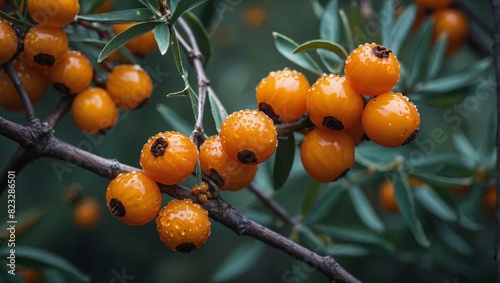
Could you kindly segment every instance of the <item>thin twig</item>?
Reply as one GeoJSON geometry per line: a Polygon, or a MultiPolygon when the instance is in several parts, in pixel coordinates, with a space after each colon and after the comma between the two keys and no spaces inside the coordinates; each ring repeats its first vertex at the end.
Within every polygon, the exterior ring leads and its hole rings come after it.
{"type": "Polygon", "coordinates": [[[466,14],[468,18],[475,22],[478,26],[484,30],[487,34],[492,35],[495,33],[494,28],[486,21],[484,17],[479,16],[474,10],[469,8],[464,1],[458,0],[455,1],[455,6],[466,14]]]}
{"type": "MultiPolygon", "coordinates": [[[[492,0],[491,3],[493,13],[494,21],[494,30],[496,31],[494,35],[494,60],[496,72],[496,81],[497,103],[497,121],[500,121],[500,4],[500,0],[492,0]]],[[[495,244],[495,253],[494,257],[496,264],[496,282],[499,283],[500,281],[500,176],[497,176],[496,181],[496,190],[497,194],[496,203],[496,221],[495,244]]],[[[497,171],[500,167],[500,122],[497,125],[497,137],[496,135],[497,159],[496,161],[497,171]]]]}
{"type": "Polygon", "coordinates": [[[25,111],[27,120],[30,124],[35,123],[40,123],[37,117],[33,106],[26,91],[23,86],[10,60],[2,66],[6,72],[11,80],[19,95],[21,99],[24,106],[25,111]]]}
{"type": "Polygon", "coordinates": [[[249,190],[274,213],[280,217],[282,219],[289,225],[293,227],[297,227],[301,224],[300,223],[292,218],[284,208],[271,198],[266,195],[258,188],[256,184],[252,182],[248,187],[249,190]]]}

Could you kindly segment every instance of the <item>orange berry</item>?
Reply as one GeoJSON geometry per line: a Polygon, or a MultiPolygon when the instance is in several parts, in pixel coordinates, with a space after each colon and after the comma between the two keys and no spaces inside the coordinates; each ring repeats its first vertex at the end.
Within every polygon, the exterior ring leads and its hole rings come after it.
{"type": "Polygon", "coordinates": [[[76,95],[71,107],[71,112],[75,123],[81,130],[90,134],[104,133],[111,128],[117,123],[118,111],[113,101],[105,90],[101,88],[90,88],[76,95]]]}
{"type": "Polygon", "coordinates": [[[434,23],[433,42],[446,36],[448,44],[447,46],[446,55],[451,55],[457,52],[464,43],[467,38],[469,34],[469,25],[468,20],[466,15],[460,11],[452,8],[448,8],[434,12],[432,16],[434,23]]]}
{"type": "Polygon", "coordinates": [[[49,80],[53,85],[55,89],[64,94],[75,94],[83,91],[88,88],[92,80],[93,74],[93,68],[87,57],[79,51],[68,50],[66,54],[61,61],[60,61],[53,66],[49,68],[48,73],[49,80]]]}
{"type": "Polygon", "coordinates": [[[315,179],[321,182],[333,182],[345,175],[352,166],[354,162],[354,143],[351,137],[348,133],[340,131],[336,132],[322,128],[318,128],[309,132],[304,139],[301,145],[300,150],[301,161],[306,172],[315,179]]]}
{"type": "Polygon", "coordinates": [[[221,190],[236,191],[248,186],[254,178],[258,169],[257,164],[243,164],[228,157],[228,156],[222,149],[221,141],[219,135],[215,135],[205,140],[200,147],[200,164],[201,168],[217,185],[221,190]]]}
{"type": "Polygon", "coordinates": [[[105,0],[98,9],[94,12],[95,14],[111,12],[113,8],[113,0],[105,0]]]}
{"type": "Polygon", "coordinates": [[[32,19],[36,21],[39,25],[44,26],[57,28],[61,28],[71,23],[80,10],[79,1],[77,0],[54,0],[50,1],[40,0],[29,0],[27,4],[29,13],[32,19]]]}
{"type": "MultiPolygon", "coordinates": [[[[158,49],[156,41],[152,30],[142,35],[133,39],[125,44],[125,45],[130,51],[136,55],[145,56],[153,52],[158,49]]],[[[124,24],[116,24],[113,26],[115,34],[118,34],[126,30],[137,23],[126,23],[124,24]]]]}
{"type": "Polygon", "coordinates": [[[483,197],[483,205],[486,211],[491,214],[494,214],[496,210],[496,206],[497,196],[496,187],[494,186],[489,186],[486,190],[483,197]]]}
{"type": "Polygon", "coordinates": [[[0,22],[0,64],[3,64],[10,60],[13,57],[17,50],[18,41],[17,36],[14,30],[10,24],[5,22],[0,22]]]}
{"type": "Polygon", "coordinates": [[[152,81],[147,72],[137,65],[122,64],[118,66],[110,73],[106,82],[106,89],[115,102],[117,106],[126,109],[135,109],[143,105],[151,95],[153,87],[152,81]]]}
{"type": "Polygon", "coordinates": [[[159,133],[154,136],[149,138],[147,142],[142,148],[140,156],[140,162],[145,174],[157,182],[169,185],[173,185],[181,182],[191,175],[195,168],[198,157],[198,151],[193,141],[188,137],[181,133],[173,131],[168,131],[163,133],[159,133]]]}
{"type": "Polygon", "coordinates": [[[24,53],[28,60],[30,62],[35,66],[44,67],[48,67],[52,66],[61,60],[65,55],[68,49],[68,39],[66,34],[62,29],[38,26],[33,26],[27,33],[24,42],[24,53]]]}
{"type": "Polygon", "coordinates": [[[343,130],[353,127],[360,118],[363,110],[363,100],[361,95],[354,90],[344,77],[339,76],[332,74],[320,76],[317,81],[311,86],[307,95],[307,110],[311,121],[318,127],[325,127],[331,130],[343,130]]]}
{"type": "Polygon", "coordinates": [[[269,116],[276,123],[296,121],[306,112],[306,97],[308,89],[310,85],[306,77],[301,73],[294,70],[285,69],[274,72],[270,72],[268,76],[261,80],[256,89],[256,98],[259,109],[269,116]]]}
{"type": "Polygon", "coordinates": [[[259,28],[265,25],[267,21],[268,17],[268,12],[262,7],[257,5],[253,5],[248,7],[247,7],[244,12],[244,21],[246,25],[252,28],[259,28]]]}
{"type": "Polygon", "coordinates": [[[416,4],[418,8],[426,9],[431,10],[436,10],[443,9],[448,7],[452,4],[453,0],[415,0],[415,4],[416,4]]]}
{"type": "Polygon", "coordinates": [[[272,119],[261,111],[251,110],[242,110],[233,113],[226,118],[221,127],[219,135],[221,140],[223,150],[228,155],[230,159],[237,160],[242,163],[247,164],[255,164],[263,162],[271,157],[271,155],[275,152],[277,144],[277,133],[272,119]]]}
{"type": "Polygon", "coordinates": [[[101,218],[101,210],[99,205],[97,201],[93,198],[89,197],[85,197],[76,203],[73,209],[73,219],[76,225],[82,230],[89,231],[96,228],[101,218]]]}
{"type": "Polygon", "coordinates": [[[41,271],[42,270],[25,267],[19,267],[17,271],[19,276],[25,281],[22,282],[29,283],[38,283],[42,282],[43,276],[43,272],[41,271]]]}
{"type": "Polygon", "coordinates": [[[208,212],[198,204],[193,203],[191,199],[178,200],[174,199],[168,203],[165,207],[161,209],[156,220],[157,228],[160,239],[170,248],[175,251],[186,253],[199,248],[206,242],[211,232],[210,228],[211,224],[208,216],[208,212]]]}
{"type": "Polygon", "coordinates": [[[366,136],[364,130],[362,126],[362,121],[361,116],[360,116],[357,122],[350,128],[345,131],[350,135],[353,140],[355,146],[357,146],[362,143],[362,141],[366,139],[366,136]]]}
{"type": "Polygon", "coordinates": [[[393,181],[389,180],[385,180],[380,186],[379,191],[379,200],[382,207],[388,211],[392,213],[399,213],[399,208],[395,198],[393,181]]]}
{"type": "Polygon", "coordinates": [[[411,142],[415,137],[419,129],[420,123],[420,115],[415,105],[405,96],[400,93],[386,93],[375,97],[368,102],[363,111],[362,118],[362,125],[365,132],[369,139],[378,144],[387,147],[397,147],[411,142]]]}
{"type": "MultiPolygon", "coordinates": [[[[11,62],[32,104],[38,103],[44,96],[48,87],[48,82],[47,78],[41,69],[31,67],[24,59],[23,56],[20,56],[11,62]]],[[[4,108],[9,111],[16,112],[24,110],[24,106],[20,97],[10,78],[3,68],[0,71],[0,107],[4,108]]]]}
{"type": "Polygon", "coordinates": [[[390,49],[375,43],[367,44],[356,47],[347,58],[344,71],[346,78],[356,92],[367,95],[376,95],[388,92],[394,88],[399,80],[400,76],[400,65],[397,58],[390,49]]]}
{"type": "Polygon", "coordinates": [[[136,226],[145,224],[151,221],[157,216],[161,206],[162,200],[161,192],[156,182],[151,179],[142,172],[129,172],[127,173],[121,173],[110,182],[107,188],[106,195],[106,202],[111,213],[119,220],[128,225],[136,226]]]}

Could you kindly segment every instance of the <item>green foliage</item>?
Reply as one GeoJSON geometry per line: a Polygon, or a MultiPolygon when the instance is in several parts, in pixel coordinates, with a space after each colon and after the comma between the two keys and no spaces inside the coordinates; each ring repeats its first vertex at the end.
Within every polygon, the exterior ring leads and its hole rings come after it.
{"type": "Polygon", "coordinates": [[[288,179],[290,172],[294,163],[294,159],[296,146],[295,141],[294,135],[295,134],[291,133],[284,137],[279,136],[277,149],[276,149],[274,166],[273,169],[273,188],[276,190],[280,189],[288,179]]]}

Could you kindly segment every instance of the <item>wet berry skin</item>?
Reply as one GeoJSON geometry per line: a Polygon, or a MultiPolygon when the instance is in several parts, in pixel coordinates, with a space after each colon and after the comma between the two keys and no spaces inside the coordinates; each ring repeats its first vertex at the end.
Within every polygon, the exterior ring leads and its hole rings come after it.
{"type": "Polygon", "coordinates": [[[199,248],[206,242],[211,232],[210,228],[211,224],[208,216],[208,212],[198,204],[193,203],[191,199],[178,200],[174,199],[168,203],[165,207],[161,209],[156,220],[157,229],[161,241],[170,248],[175,251],[186,253],[199,248]]]}
{"type": "Polygon", "coordinates": [[[51,67],[61,60],[65,55],[68,49],[68,39],[66,34],[62,29],[38,26],[33,26],[27,33],[24,42],[24,54],[31,64],[38,67],[51,67]]]}
{"type": "Polygon", "coordinates": [[[90,134],[104,133],[117,124],[118,116],[118,111],[114,103],[105,90],[101,88],[89,88],[76,95],[71,106],[71,114],[76,125],[83,131],[90,134]]]}
{"type": "Polygon", "coordinates": [[[153,84],[151,79],[147,72],[138,65],[122,64],[113,69],[109,75],[106,82],[106,88],[118,107],[129,110],[141,107],[148,99],[151,95],[153,90],[153,84]]]}
{"type": "Polygon", "coordinates": [[[15,32],[10,23],[4,22],[0,22],[0,64],[3,64],[10,60],[13,57],[17,50],[18,45],[18,41],[17,36],[15,32]]]}

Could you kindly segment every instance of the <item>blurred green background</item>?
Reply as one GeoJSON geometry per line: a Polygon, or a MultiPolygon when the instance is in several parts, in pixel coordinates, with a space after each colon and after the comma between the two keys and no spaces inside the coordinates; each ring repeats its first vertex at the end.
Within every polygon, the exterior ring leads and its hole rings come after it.
{"type": "MultiPolygon", "coordinates": [[[[104,194],[109,180],[63,162],[40,157],[16,174],[16,210],[18,216],[35,208],[45,209],[46,213],[39,223],[23,235],[18,235],[16,244],[37,247],[63,257],[92,278],[92,282],[122,282],[119,275],[127,275],[130,282],[329,282],[324,276],[275,249],[264,245],[248,237],[241,237],[216,222],[212,221],[212,235],[202,248],[188,254],[182,254],[169,250],[158,238],[154,221],[140,227],[129,227],[118,221],[107,211],[104,194]],[[72,220],[72,206],[64,199],[67,188],[80,185],[85,194],[98,200],[102,214],[101,222],[95,230],[88,232],[79,230],[72,220]],[[241,251],[236,258],[228,258],[234,251],[241,251]],[[228,262],[235,264],[227,269],[228,262]],[[234,278],[230,272],[238,273],[234,278]]],[[[312,83],[317,77],[287,60],[275,49],[272,32],[283,33],[298,42],[319,38],[319,20],[310,1],[294,0],[263,1],[223,0],[211,0],[193,11],[206,23],[214,48],[214,55],[206,70],[212,85],[229,112],[246,108],[256,108],[254,90],[259,81],[271,71],[289,67],[303,71],[312,83]],[[257,10],[264,17],[262,23],[248,16],[251,10],[257,10]]],[[[365,192],[388,229],[383,236],[395,244],[392,252],[370,247],[368,253],[346,252],[335,257],[345,269],[364,282],[493,282],[494,274],[493,247],[493,219],[479,204],[475,215],[479,228],[474,230],[466,229],[457,224],[436,221],[434,216],[423,213],[424,228],[433,244],[429,249],[422,248],[415,241],[401,216],[388,214],[377,203],[376,188],[384,176],[377,176],[365,192]],[[456,232],[446,234],[449,229],[456,232]],[[452,238],[458,233],[459,239],[452,238]]],[[[150,74],[155,85],[154,94],[145,107],[131,112],[121,112],[117,126],[104,136],[89,136],[78,130],[68,114],[56,128],[55,135],[60,139],[101,156],[139,167],[139,152],[148,137],[160,131],[174,130],[155,108],[161,104],[166,105],[191,124],[194,120],[188,98],[166,98],[167,94],[182,89],[182,81],[176,70],[170,50],[164,58],[157,52],[138,61],[150,74]]],[[[256,182],[266,194],[272,195],[295,217],[299,215],[305,187],[310,181],[298,162],[294,165],[290,179],[280,191],[273,193],[270,169],[272,163],[261,164],[256,182]]],[[[436,128],[442,128],[449,134],[456,128],[442,114],[454,106],[436,108],[417,103],[422,117],[421,131],[415,143],[399,151],[381,150],[377,154],[397,155],[425,149],[420,147],[436,128]]],[[[285,235],[290,235],[290,228],[271,213],[247,190],[234,193],[223,193],[224,197],[251,218],[285,235]]],[[[465,117],[460,116],[461,127],[474,145],[480,145],[487,134],[495,130],[487,123],[495,111],[496,98],[493,92],[465,117]]],[[[348,195],[344,194],[331,210],[325,222],[364,226],[354,211],[348,195]]],[[[441,73],[453,73],[486,55],[468,43],[459,53],[445,60],[441,73]]],[[[51,90],[36,108],[39,117],[46,117],[55,106],[60,95],[51,90]]],[[[492,26],[491,11],[488,1],[480,0],[468,4],[492,26]]],[[[0,164],[4,164],[17,147],[15,143],[2,137],[0,141],[0,164]]],[[[0,116],[21,123],[25,122],[23,113],[12,114],[0,109],[0,116]]],[[[140,6],[134,1],[115,1],[114,10],[125,9],[140,6]]],[[[436,145],[436,150],[442,152],[455,152],[451,139],[436,145]]],[[[205,124],[208,134],[215,134],[214,126],[207,106],[205,124]]],[[[492,68],[478,79],[491,83],[494,74],[492,68]]],[[[491,47],[491,35],[481,35],[491,47]]],[[[72,277],[63,274],[66,282],[76,282],[72,277]]],[[[375,11],[380,7],[382,1],[373,1],[375,11]]],[[[6,204],[5,192],[0,199],[0,203],[6,204]]],[[[184,183],[190,187],[194,180],[189,179],[184,183]]],[[[352,1],[340,1],[342,5],[348,6],[352,1]]],[[[405,53],[400,58],[409,58],[411,54],[405,53]]],[[[162,201],[167,202],[171,198],[165,195],[162,201]]],[[[397,6],[406,5],[407,1],[400,3],[396,1],[397,6]]],[[[304,243],[314,251],[316,247],[304,243]]],[[[191,79],[196,76],[190,69],[191,79]]],[[[6,279],[3,272],[0,282],[6,279]]],[[[473,32],[479,30],[473,25],[473,32]]]]}

